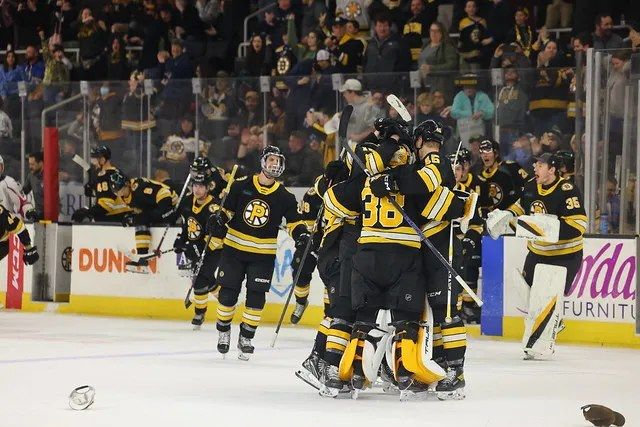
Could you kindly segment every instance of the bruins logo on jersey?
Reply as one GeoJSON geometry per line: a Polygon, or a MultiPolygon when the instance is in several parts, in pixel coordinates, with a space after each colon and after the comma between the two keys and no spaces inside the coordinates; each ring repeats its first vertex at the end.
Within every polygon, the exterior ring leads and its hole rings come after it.
{"type": "Polygon", "coordinates": [[[200,236],[202,231],[202,227],[196,219],[190,216],[187,220],[187,230],[188,238],[191,240],[197,240],[200,236]]]}
{"type": "Polygon", "coordinates": [[[539,200],[536,200],[531,203],[530,209],[531,213],[535,214],[536,213],[547,213],[546,207],[543,202],[539,200]]]}
{"type": "Polygon", "coordinates": [[[252,227],[262,227],[267,223],[269,219],[270,209],[267,203],[262,200],[254,199],[248,203],[243,213],[243,217],[246,223],[252,227]]]}
{"type": "Polygon", "coordinates": [[[503,197],[503,191],[501,187],[492,181],[489,186],[489,196],[491,199],[493,206],[497,205],[502,201],[503,197]]]}

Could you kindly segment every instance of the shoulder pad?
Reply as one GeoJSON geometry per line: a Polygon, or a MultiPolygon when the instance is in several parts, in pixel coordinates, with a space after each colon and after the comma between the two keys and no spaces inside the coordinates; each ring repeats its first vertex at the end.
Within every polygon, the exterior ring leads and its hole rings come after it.
{"type": "Polygon", "coordinates": [[[568,182],[564,182],[561,186],[561,189],[564,191],[570,191],[574,189],[574,185],[572,183],[568,182]]]}

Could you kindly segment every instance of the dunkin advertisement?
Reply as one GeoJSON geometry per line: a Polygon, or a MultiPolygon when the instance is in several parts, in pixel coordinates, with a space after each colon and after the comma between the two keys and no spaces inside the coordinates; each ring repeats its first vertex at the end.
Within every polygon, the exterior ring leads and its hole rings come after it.
{"type": "MultiPolygon", "coordinates": [[[[593,238],[585,238],[582,266],[574,279],[568,295],[564,300],[563,309],[565,318],[585,321],[631,323],[636,324],[635,316],[637,269],[637,239],[593,238]]],[[[512,237],[505,237],[504,257],[504,316],[523,316],[523,307],[518,295],[510,285],[513,281],[512,275],[515,268],[521,270],[527,253],[526,241],[512,237]]]]}

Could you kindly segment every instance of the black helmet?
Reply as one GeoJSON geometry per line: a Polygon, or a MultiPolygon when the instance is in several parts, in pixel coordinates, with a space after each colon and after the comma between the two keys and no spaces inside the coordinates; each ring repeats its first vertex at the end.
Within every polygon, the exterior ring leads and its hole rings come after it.
{"type": "Polygon", "coordinates": [[[500,147],[498,142],[494,140],[490,139],[485,139],[480,142],[479,151],[482,152],[488,152],[492,151],[496,153],[496,155],[500,155],[500,147]]]}
{"type": "Polygon", "coordinates": [[[192,179],[191,180],[193,184],[199,184],[208,185],[212,182],[212,178],[210,174],[202,173],[196,173],[192,175],[192,179]]]}
{"type": "Polygon", "coordinates": [[[264,174],[271,178],[277,178],[284,172],[285,168],[285,157],[277,146],[267,145],[263,150],[261,156],[261,168],[264,174]],[[277,166],[267,167],[267,158],[270,156],[277,156],[280,160],[277,166]]]}
{"type": "Polygon", "coordinates": [[[573,151],[567,150],[559,150],[554,154],[559,158],[560,166],[564,166],[569,174],[575,172],[575,155],[573,151]]]}
{"type": "Polygon", "coordinates": [[[190,168],[191,172],[194,176],[198,174],[210,174],[212,169],[214,167],[212,163],[207,157],[203,156],[198,156],[192,163],[190,168]]]}
{"type": "Polygon", "coordinates": [[[377,118],[374,122],[374,127],[380,134],[381,138],[388,138],[394,135],[399,136],[401,141],[405,141],[410,145],[411,136],[409,127],[408,123],[401,119],[383,118],[377,118]]]}
{"type": "Polygon", "coordinates": [[[126,186],[129,180],[121,171],[116,171],[111,174],[109,178],[109,182],[110,188],[113,193],[117,193],[121,189],[126,186]]]}
{"type": "MultiPolygon", "coordinates": [[[[443,124],[437,121],[429,119],[424,121],[417,126],[414,130],[413,135],[414,145],[421,136],[422,140],[422,144],[427,141],[431,141],[436,142],[442,145],[445,140],[445,133],[443,124]]],[[[416,148],[420,148],[422,146],[418,147],[416,144],[416,148]]]]}
{"type": "Polygon", "coordinates": [[[471,163],[472,159],[472,158],[471,154],[469,150],[465,148],[461,148],[458,152],[457,157],[456,159],[456,153],[451,153],[448,157],[452,165],[464,164],[465,163],[471,163]]]}
{"type": "Polygon", "coordinates": [[[111,158],[111,152],[110,148],[104,145],[102,145],[91,149],[90,156],[92,158],[96,158],[103,157],[108,160],[111,158]]]}

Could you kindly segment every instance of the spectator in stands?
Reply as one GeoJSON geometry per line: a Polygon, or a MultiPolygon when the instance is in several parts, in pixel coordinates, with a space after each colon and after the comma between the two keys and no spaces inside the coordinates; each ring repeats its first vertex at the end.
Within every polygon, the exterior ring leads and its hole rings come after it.
{"type": "Polygon", "coordinates": [[[389,19],[390,26],[393,27],[393,32],[401,33],[406,15],[402,6],[403,0],[372,0],[367,8],[368,16],[373,19],[374,26],[375,24],[375,18],[380,15],[386,15],[389,19]]]}
{"type": "Polygon", "coordinates": [[[619,226],[620,212],[620,195],[619,195],[617,179],[613,176],[608,176],[606,188],[606,212],[608,215],[609,224],[611,233],[616,233],[620,232],[619,226]]]}
{"type": "MultiPolygon", "coordinates": [[[[138,159],[141,155],[139,149],[143,136],[148,130],[156,127],[156,122],[154,117],[147,114],[146,101],[144,91],[144,82],[145,78],[143,73],[134,71],[128,80],[129,90],[122,102],[121,127],[125,133],[125,138],[123,150],[117,150],[113,152],[113,161],[129,175],[135,175],[142,171],[136,171],[135,166],[138,159]]],[[[155,96],[151,96],[151,103],[156,104],[155,96]]]]}
{"type": "Polygon", "coordinates": [[[25,51],[24,63],[20,66],[23,79],[29,84],[29,88],[33,89],[38,84],[44,79],[45,65],[43,61],[39,58],[38,51],[34,45],[28,45],[25,51]]]}
{"type": "Polygon", "coordinates": [[[81,22],[78,29],[78,41],[79,53],[81,64],[80,76],[81,80],[92,81],[98,81],[105,80],[107,76],[107,67],[106,54],[108,47],[108,35],[106,25],[103,21],[95,19],[90,8],[83,8],[81,15],[81,22]]]}
{"type": "Polygon", "coordinates": [[[16,24],[16,14],[15,3],[6,2],[0,2],[0,49],[9,51],[14,44],[14,31],[16,24]]]}
{"type": "Polygon", "coordinates": [[[513,67],[520,70],[530,68],[531,64],[529,60],[524,54],[521,46],[514,42],[510,44],[501,44],[496,49],[491,60],[490,68],[498,68],[513,67]]]}
{"type": "Polygon", "coordinates": [[[387,107],[383,91],[378,90],[374,90],[371,96],[372,110],[372,114],[376,117],[383,117],[386,115],[386,111],[387,107]]]}
{"type": "Polygon", "coordinates": [[[232,168],[235,161],[240,143],[241,129],[240,123],[236,119],[232,119],[228,122],[227,129],[227,134],[220,140],[216,140],[212,145],[210,153],[210,157],[214,163],[229,171],[232,168]]]}
{"type": "Polygon", "coordinates": [[[248,174],[258,173],[260,170],[260,156],[263,144],[259,127],[258,126],[243,129],[240,139],[240,143],[238,150],[236,163],[248,174]]]}
{"type": "Polygon", "coordinates": [[[183,40],[183,46],[188,46],[191,55],[199,56],[204,53],[204,45],[205,29],[203,23],[198,16],[198,12],[194,5],[187,2],[187,0],[175,0],[174,15],[173,13],[175,27],[174,28],[176,38],[183,40]]]}
{"type": "Polygon", "coordinates": [[[280,141],[286,140],[287,132],[286,122],[287,118],[283,101],[279,100],[272,100],[270,103],[270,112],[267,119],[266,130],[268,133],[272,134],[274,139],[279,142],[280,141]]]}
{"type": "Polygon", "coordinates": [[[640,47],[640,21],[632,21],[628,27],[629,31],[629,37],[631,46],[635,53],[640,47]]]}
{"type": "Polygon", "coordinates": [[[66,138],[78,144],[82,144],[84,140],[84,113],[79,113],[75,115],[75,120],[73,120],[69,126],[66,131],[66,138]]]}
{"type": "Polygon", "coordinates": [[[122,124],[122,117],[121,113],[122,109],[122,98],[118,96],[114,87],[107,82],[104,82],[100,88],[100,96],[94,106],[94,110],[93,114],[95,117],[97,137],[99,141],[99,145],[105,145],[111,148],[112,152],[120,150],[121,139],[123,135],[121,124],[122,124]]]}
{"type": "Polygon", "coordinates": [[[430,87],[431,91],[443,91],[450,100],[453,96],[454,89],[451,77],[451,73],[458,69],[458,54],[455,46],[451,41],[448,33],[444,26],[439,21],[435,21],[430,25],[429,32],[429,38],[426,42],[418,60],[419,69],[424,87],[430,87]]]}
{"type": "Polygon", "coordinates": [[[487,16],[487,28],[490,32],[493,38],[493,44],[496,45],[503,43],[507,40],[509,34],[513,29],[513,8],[510,1],[506,0],[493,0],[487,16]]]}
{"type": "Polygon", "coordinates": [[[13,128],[11,120],[9,116],[5,111],[4,103],[0,97],[0,144],[9,143],[13,136],[13,128]]]}
{"type": "Polygon", "coordinates": [[[38,0],[28,0],[18,2],[15,20],[17,35],[17,46],[23,48],[32,45],[39,45],[39,31],[46,30],[49,25],[49,20],[50,12],[48,3],[42,2],[39,4],[38,0]]]}
{"type": "Polygon", "coordinates": [[[205,138],[212,139],[220,137],[227,131],[226,120],[235,113],[237,109],[233,93],[232,81],[229,76],[225,71],[218,71],[215,81],[210,81],[209,80],[206,95],[199,109],[204,120],[201,123],[201,130],[205,138]]]}
{"type": "Polygon", "coordinates": [[[250,46],[247,53],[243,75],[255,77],[262,75],[268,75],[272,62],[272,57],[271,44],[267,43],[265,47],[265,42],[261,36],[256,34],[252,36],[250,46]]]}
{"type": "Polygon", "coordinates": [[[458,24],[459,38],[458,45],[458,49],[460,56],[460,63],[459,67],[461,71],[473,71],[481,69],[486,58],[484,47],[493,43],[493,39],[489,36],[485,19],[478,15],[478,5],[476,0],[468,0],[465,5],[465,9],[466,16],[461,19],[458,24]]]}
{"type": "Polygon", "coordinates": [[[511,149],[512,150],[509,155],[509,159],[516,162],[529,173],[532,173],[531,169],[533,163],[532,161],[531,142],[530,138],[534,136],[530,133],[526,133],[519,136],[513,143],[511,149]]]}
{"type": "Polygon", "coordinates": [[[335,144],[336,131],[330,132],[324,127],[330,119],[326,111],[314,111],[310,110],[306,112],[305,123],[305,127],[309,128],[310,139],[318,141],[321,148],[323,163],[326,166],[328,162],[336,159],[335,144]]]}
{"type": "Polygon", "coordinates": [[[265,41],[270,40],[276,48],[282,44],[282,37],[284,34],[285,27],[284,26],[281,32],[277,24],[275,14],[275,8],[270,8],[264,12],[264,20],[260,22],[256,29],[256,34],[260,34],[265,41]]]}
{"type": "Polygon", "coordinates": [[[44,211],[44,192],[42,180],[43,176],[43,153],[41,151],[28,154],[28,162],[29,172],[23,185],[23,191],[25,195],[29,196],[36,211],[38,219],[42,219],[44,211]]]}
{"type": "MultiPolygon", "coordinates": [[[[370,39],[365,51],[364,62],[364,72],[370,74],[376,74],[408,71],[410,69],[411,59],[409,50],[397,35],[391,33],[391,21],[389,15],[381,14],[376,17],[374,21],[374,36],[370,39]]],[[[379,78],[369,77],[373,87],[378,86],[388,86],[388,82],[389,76],[379,78]],[[384,80],[386,84],[381,83],[384,80]]]]}
{"type": "Polygon", "coordinates": [[[561,27],[566,28],[572,26],[572,19],[573,7],[572,0],[552,0],[551,4],[547,5],[545,28],[554,28],[561,27]]]}
{"type": "Polygon", "coordinates": [[[291,186],[308,187],[312,186],[316,177],[322,174],[323,169],[322,164],[322,158],[319,153],[310,149],[305,143],[306,137],[301,131],[293,131],[289,137],[288,144],[288,149],[286,152],[287,166],[282,176],[283,181],[286,186],[291,186]]]}
{"type": "Polygon", "coordinates": [[[305,3],[302,14],[302,23],[301,34],[306,35],[314,31],[319,38],[319,34],[316,32],[319,27],[320,19],[324,14],[325,18],[327,13],[327,8],[324,1],[320,0],[306,0],[305,3]]]}
{"type": "Polygon", "coordinates": [[[184,51],[184,45],[182,40],[178,39],[173,39],[171,43],[171,54],[165,51],[158,52],[159,70],[163,77],[161,83],[164,88],[161,90],[160,97],[162,104],[159,108],[158,117],[174,120],[185,113],[192,97],[190,80],[194,75],[194,67],[189,57],[184,51]]]}
{"type": "Polygon", "coordinates": [[[337,17],[332,24],[332,36],[327,38],[324,43],[327,50],[334,56],[339,72],[347,74],[353,74],[357,72],[362,65],[364,48],[362,41],[355,38],[346,32],[346,26],[347,20],[341,17],[337,17]]]}
{"type": "MultiPolygon", "coordinates": [[[[45,62],[45,71],[43,81],[45,86],[44,91],[44,103],[49,104],[58,103],[64,98],[66,86],[70,79],[70,72],[73,66],[69,60],[65,57],[64,50],[61,44],[56,44],[53,37],[48,42],[45,38],[45,31],[40,31],[42,47],[41,51],[45,62]]],[[[59,40],[59,36],[55,38],[59,40]]]]}
{"type": "Polygon", "coordinates": [[[566,125],[566,120],[568,102],[569,86],[572,75],[568,70],[555,68],[557,53],[557,43],[551,40],[546,43],[543,51],[538,54],[536,72],[533,87],[530,93],[530,116],[533,120],[534,132],[536,136],[540,135],[551,126],[556,125],[563,129],[566,125]]]}
{"type": "Polygon", "coordinates": [[[523,132],[529,105],[529,100],[527,94],[520,85],[518,71],[512,67],[506,67],[503,71],[504,86],[500,90],[498,96],[496,109],[497,121],[499,128],[499,141],[503,158],[510,160],[516,160],[510,156],[513,144],[523,132]]]}
{"type": "Polygon", "coordinates": [[[528,22],[529,18],[529,14],[527,9],[523,7],[518,7],[514,14],[514,23],[511,29],[506,36],[505,43],[509,44],[516,43],[522,50],[522,52],[526,58],[532,59],[534,39],[534,31],[528,22]]]}
{"type": "Polygon", "coordinates": [[[82,154],[78,152],[76,144],[72,139],[63,139],[61,142],[61,152],[59,162],[59,178],[61,182],[76,182],[81,183],[83,178],[83,171],[77,163],[73,161],[73,157],[77,154],[82,154]]]}
{"type": "Polygon", "coordinates": [[[426,92],[422,92],[417,98],[417,113],[416,122],[420,123],[426,120],[435,120],[439,121],[441,120],[439,115],[433,111],[433,94],[426,92]]]}
{"type": "Polygon", "coordinates": [[[258,107],[260,103],[259,99],[259,95],[256,91],[250,90],[245,93],[243,107],[239,115],[240,121],[243,127],[261,126],[262,122],[262,115],[258,107]]]}
{"type": "Polygon", "coordinates": [[[111,43],[111,48],[108,59],[107,79],[111,81],[124,81],[128,79],[130,74],[130,69],[123,41],[117,37],[113,37],[111,43]]]}
{"type": "MultiPolygon", "coordinates": [[[[5,56],[4,61],[0,67],[0,97],[6,100],[10,98],[17,102],[18,94],[18,89],[17,82],[25,80],[22,72],[22,68],[18,65],[16,55],[14,51],[8,50],[5,56]]],[[[13,111],[10,108],[9,111],[13,111]]]]}
{"type": "Polygon", "coordinates": [[[301,18],[294,7],[291,0],[276,0],[276,5],[274,9],[273,9],[275,17],[275,23],[278,30],[279,34],[284,35],[287,30],[287,22],[292,14],[296,23],[296,27],[299,31],[301,24],[301,18]]]}
{"type": "Polygon", "coordinates": [[[179,126],[167,139],[160,149],[161,156],[157,159],[168,171],[171,177],[177,178],[186,176],[189,172],[189,166],[195,157],[198,144],[201,151],[204,146],[203,142],[195,140],[195,128],[193,118],[187,115],[180,120],[179,126]]]}
{"type": "Polygon", "coordinates": [[[437,19],[437,11],[434,17],[432,7],[427,12],[424,0],[411,0],[410,5],[410,15],[406,21],[402,30],[402,38],[405,45],[409,48],[413,64],[416,64],[421,52],[423,44],[423,39],[430,37],[429,32],[431,24],[437,19]]]}
{"type": "Polygon", "coordinates": [[[460,129],[462,121],[468,122],[470,118],[475,122],[476,132],[481,129],[484,134],[485,128],[484,122],[493,118],[495,111],[494,105],[491,101],[487,94],[477,89],[478,81],[477,75],[473,74],[466,74],[461,77],[460,81],[462,89],[454,98],[451,108],[451,117],[456,120],[460,129]]]}
{"type": "Polygon", "coordinates": [[[582,32],[573,38],[572,42],[572,46],[575,54],[579,52],[585,52],[591,47],[593,47],[593,39],[590,33],[586,32],[582,32]]]}
{"type": "Polygon", "coordinates": [[[617,51],[612,54],[611,65],[612,65],[607,83],[607,88],[609,92],[609,116],[610,120],[609,125],[609,158],[611,162],[615,162],[615,155],[622,155],[622,135],[624,116],[624,110],[625,88],[629,80],[631,65],[629,60],[631,55],[626,51],[617,51]]]}
{"type": "Polygon", "coordinates": [[[347,134],[348,139],[358,142],[360,142],[372,132],[374,131],[373,124],[375,117],[371,105],[363,95],[362,88],[362,84],[357,79],[347,79],[342,86],[340,90],[347,104],[352,105],[354,109],[350,119],[347,134]]]}
{"type": "Polygon", "coordinates": [[[139,71],[153,68],[158,65],[157,55],[159,51],[159,47],[161,42],[166,46],[170,45],[169,38],[169,29],[172,21],[171,8],[165,7],[158,11],[155,4],[150,2],[144,1],[144,13],[140,14],[130,25],[125,39],[129,45],[136,46],[141,46],[142,50],[138,67],[139,71]]]}
{"type": "Polygon", "coordinates": [[[618,49],[623,47],[623,41],[621,37],[612,32],[613,24],[613,20],[611,16],[605,13],[606,14],[597,14],[595,21],[595,29],[593,35],[593,47],[598,50],[603,49],[618,49]]]}
{"type": "Polygon", "coordinates": [[[447,100],[453,98],[448,98],[444,92],[440,90],[436,90],[432,92],[433,98],[433,113],[438,115],[440,117],[440,121],[444,124],[451,127],[455,127],[455,120],[451,118],[450,114],[451,112],[451,106],[447,104],[447,100]]]}
{"type": "Polygon", "coordinates": [[[295,26],[295,17],[290,14],[288,21],[286,40],[292,50],[298,61],[301,61],[307,59],[314,59],[320,47],[320,42],[318,30],[312,30],[307,33],[303,33],[304,36],[301,44],[298,38],[295,26]]]}

